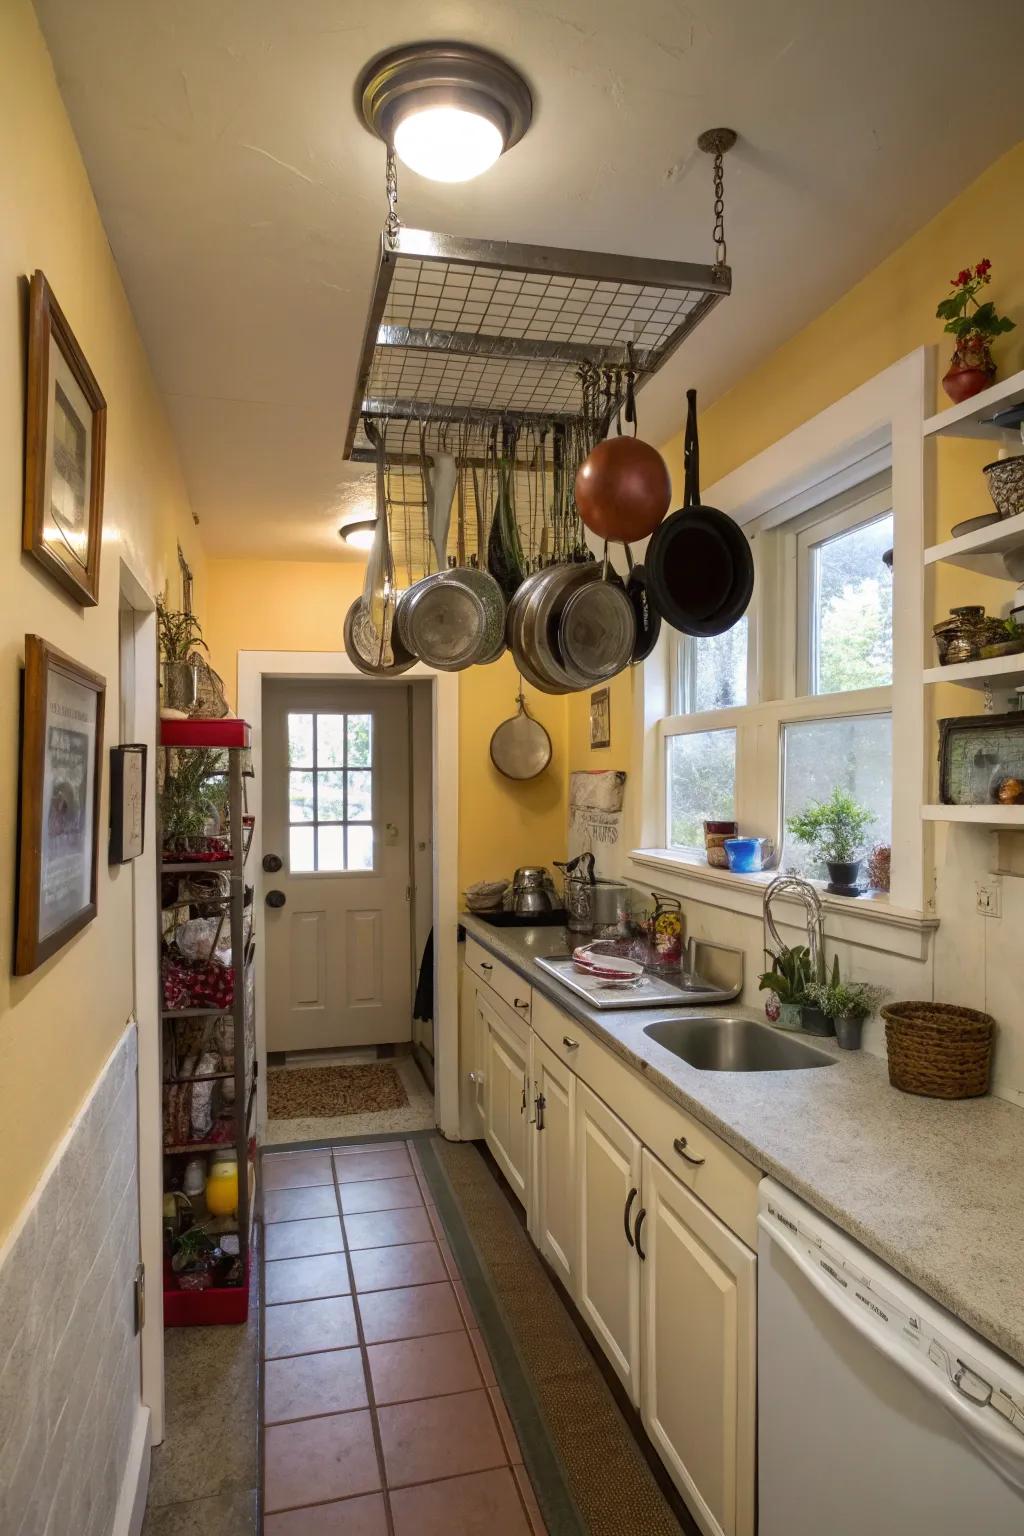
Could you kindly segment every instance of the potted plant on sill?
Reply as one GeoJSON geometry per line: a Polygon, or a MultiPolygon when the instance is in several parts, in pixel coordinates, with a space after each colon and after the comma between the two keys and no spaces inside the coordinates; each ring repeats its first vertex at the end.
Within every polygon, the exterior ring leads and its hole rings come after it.
{"type": "Polygon", "coordinates": [[[763,973],[759,979],[759,989],[773,994],[766,1002],[766,1013],[770,1021],[787,1030],[799,1030],[802,1026],[802,1009],[808,998],[808,990],[811,979],[811,961],[809,949],[805,946],[796,946],[771,957],[771,969],[763,973]]]}
{"type": "Polygon", "coordinates": [[[198,648],[208,650],[198,621],[193,614],[171,610],[157,603],[159,649],[161,661],[161,717],[166,718],[188,718],[195,707],[198,695],[200,659],[192,654],[198,648]]]}
{"type": "Polygon", "coordinates": [[[980,289],[991,281],[991,262],[985,258],[973,268],[962,269],[950,283],[952,291],[937,307],[936,316],[945,320],[944,330],[957,339],[949,370],[942,379],[943,390],[954,403],[960,403],[988,387],[996,376],[996,365],[991,354],[991,339],[1015,328],[1015,322],[997,314],[991,301],[979,304],[977,296],[980,289]]]}
{"type": "Polygon", "coordinates": [[[811,1001],[834,1026],[837,1043],[841,1049],[854,1050],[860,1049],[863,1024],[881,999],[883,990],[865,983],[843,982],[840,977],[837,958],[835,958],[831,979],[826,984],[816,980],[809,984],[808,993],[811,1001]]]}
{"type": "Polygon", "coordinates": [[[826,864],[829,876],[828,891],[835,895],[854,896],[860,894],[858,879],[862,862],[865,834],[876,818],[867,808],[861,805],[846,791],[836,786],[828,800],[823,802],[813,801],[801,812],[787,819],[787,830],[796,838],[810,846],[815,857],[826,864]]]}

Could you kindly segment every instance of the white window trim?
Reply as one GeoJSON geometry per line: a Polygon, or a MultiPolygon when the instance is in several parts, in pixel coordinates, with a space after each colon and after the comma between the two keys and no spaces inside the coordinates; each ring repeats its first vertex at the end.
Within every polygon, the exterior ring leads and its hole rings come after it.
{"type": "MultiPolygon", "coordinates": [[[[762,878],[713,871],[665,847],[665,737],[679,729],[708,728],[708,720],[748,730],[774,723],[776,765],[779,721],[865,712],[865,700],[881,695],[893,718],[893,888],[889,897],[837,906],[838,897],[826,900],[827,910],[843,914],[844,927],[864,928],[887,922],[895,936],[910,926],[921,940],[934,925],[930,849],[921,815],[927,779],[927,722],[923,681],[924,533],[934,479],[934,444],[922,435],[922,423],[934,399],[935,350],[922,347],[876,376],[706,490],[705,501],[726,511],[744,527],[757,521],[760,530],[776,527],[890,466],[894,523],[893,685],[889,688],[757,704],[704,716],[669,717],[672,633],[664,631],[635,691],[635,729],[643,744],[641,792],[630,797],[627,831],[637,871],[658,868],[664,888],[683,895],[720,887],[733,893],[729,905],[742,911],[741,892],[755,895],[759,912],[762,878]]],[[[765,692],[785,692],[784,661],[755,620],[764,562],[780,554],[756,547],[769,541],[753,540],[757,573],[751,637],[764,676],[776,685],[765,692]]]]}

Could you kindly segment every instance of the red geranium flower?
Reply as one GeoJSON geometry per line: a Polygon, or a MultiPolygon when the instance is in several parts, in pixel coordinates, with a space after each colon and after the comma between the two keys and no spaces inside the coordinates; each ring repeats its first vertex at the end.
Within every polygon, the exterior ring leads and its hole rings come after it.
{"type": "Polygon", "coordinates": [[[952,287],[962,287],[967,285],[972,279],[972,273],[970,269],[962,269],[952,283],[952,287]]]}
{"type": "Polygon", "coordinates": [[[984,278],[991,268],[992,262],[988,259],[984,259],[977,264],[975,271],[975,276],[979,278],[984,278]]]}

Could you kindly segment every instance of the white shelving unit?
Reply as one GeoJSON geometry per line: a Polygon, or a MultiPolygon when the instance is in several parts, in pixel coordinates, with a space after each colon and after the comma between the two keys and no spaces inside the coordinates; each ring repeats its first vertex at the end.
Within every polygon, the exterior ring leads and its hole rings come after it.
{"type": "Polygon", "coordinates": [[[926,548],[924,558],[926,567],[941,562],[950,564],[981,574],[1009,580],[1002,557],[1005,553],[1024,547],[1024,512],[967,534],[926,548]]]}
{"type": "Polygon", "coordinates": [[[1009,378],[1001,381],[968,400],[925,418],[923,425],[924,437],[939,435],[992,440],[1002,446],[1009,446],[1015,437],[1019,442],[1019,434],[1016,429],[1000,428],[992,423],[992,416],[1016,404],[1024,403],[1024,369],[1009,378]]]}
{"type": "Polygon", "coordinates": [[[923,820],[950,822],[986,827],[996,830],[1024,830],[1024,805],[957,805],[927,804],[922,807],[923,820]]]}
{"type": "Polygon", "coordinates": [[[995,691],[1004,689],[1008,691],[1024,685],[1024,652],[1013,655],[934,667],[925,670],[923,676],[925,684],[952,683],[982,691],[988,686],[995,691]]]}

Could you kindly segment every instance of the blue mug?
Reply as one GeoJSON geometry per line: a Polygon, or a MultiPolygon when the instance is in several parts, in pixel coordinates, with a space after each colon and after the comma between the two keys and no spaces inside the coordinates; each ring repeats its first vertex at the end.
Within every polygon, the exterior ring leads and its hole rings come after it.
{"type": "Polygon", "coordinates": [[[774,844],[772,839],[764,837],[736,837],[725,840],[724,845],[730,870],[739,873],[757,873],[769,867],[774,853],[774,844]]]}

